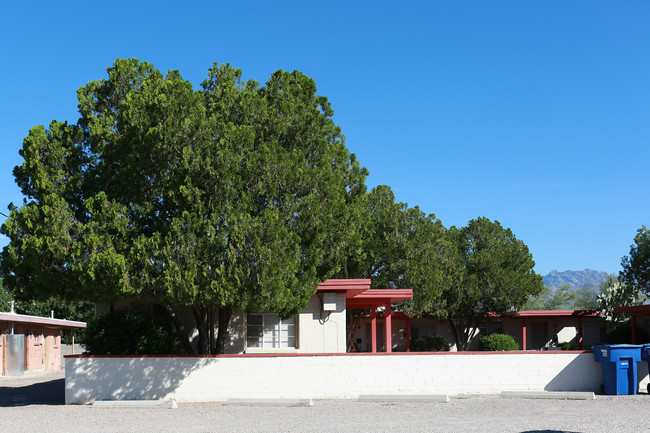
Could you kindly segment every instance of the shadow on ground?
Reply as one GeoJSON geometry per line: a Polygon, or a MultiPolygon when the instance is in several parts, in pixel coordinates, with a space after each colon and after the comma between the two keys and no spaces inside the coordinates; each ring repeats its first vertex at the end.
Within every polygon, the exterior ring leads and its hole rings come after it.
{"type": "Polygon", "coordinates": [[[33,405],[64,405],[65,401],[65,379],[61,378],[43,382],[35,383],[20,387],[4,387],[0,385],[0,407],[9,407],[33,405]]]}
{"type": "Polygon", "coordinates": [[[567,431],[561,430],[530,430],[528,431],[524,431],[521,433],[580,433],[578,432],[567,431]]]}

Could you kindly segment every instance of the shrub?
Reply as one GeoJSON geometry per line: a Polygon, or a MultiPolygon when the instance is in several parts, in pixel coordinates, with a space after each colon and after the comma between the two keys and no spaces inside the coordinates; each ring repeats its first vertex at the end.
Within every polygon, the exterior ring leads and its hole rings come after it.
{"type": "Polygon", "coordinates": [[[153,319],[135,311],[115,312],[101,315],[88,322],[84,345],[88,354],[101,355],[152,355],[183,354],[182,347],[174,331],[168,323],[160,319],[153,319]]]}
{"type": "Polygon", "coordinates": [[[570,342],[559,342],[558,344],[557,342],[557,347],[558,347],[562,350],[572,350],[573,348],[573,344],[570,342]]]}
{"type": "Polygon", "coordinates": [[[519,350],[519,345],[512,336],[505,334],[500,334],[497,333],[485,336],[480,337],[479,341],[480,345],[480,349],[484,351],[504,351],[519,350]]]}
{"type": "Polygon", "coordinates": [[[420,337],[412,339],[410,345],[411,351],[416,352],[427,352],[450,351],[450,345],[449,341],[445,338],[440,336],[434,337],[420,337]]]}

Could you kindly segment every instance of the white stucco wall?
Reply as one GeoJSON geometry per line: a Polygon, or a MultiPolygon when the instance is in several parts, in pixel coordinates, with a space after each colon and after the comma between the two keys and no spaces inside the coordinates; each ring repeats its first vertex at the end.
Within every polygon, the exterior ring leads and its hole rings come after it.
{"type": "Polygon", "coordinates": [[[336,293],[336,310],[332,311],[323,311],[321,300],[322,293],[318,293],[310,298],[308,305],[303,309],[298,318],[298,348],[295,350],[300,353],[346,353],[346,308],[345,293],[336,293]]]}
{"type": "Polygon", "coordinates": [[[99,400],[153,399],[174,398],[180,402],[221,401],[233,398],[352,398],[369,394],[432,394],[497,393],[503,391],[597,391],[602,383],[601,365],[594,361],[592,352],[515,352],[511,353],[454,354],[364,354],[272,356],[161,357],[66,357],[65,404],[84,404],[99,400]]]}

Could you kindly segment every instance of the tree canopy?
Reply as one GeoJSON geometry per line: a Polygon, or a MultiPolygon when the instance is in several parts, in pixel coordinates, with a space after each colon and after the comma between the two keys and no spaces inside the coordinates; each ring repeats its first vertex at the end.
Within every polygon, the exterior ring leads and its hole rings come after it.
{"type": "MultiPolygon", "coordinates": [[[[11,213],[1,230],[11,241],[2,251],[1,271],[8,287],[25,298],[55,294],[66,298],[108,302],[135,297],[153,298],[165,306],[182,305],[191,308],[199,329],[199,353],[221,352],[231,310],[274,311],[284,318],[298,313],[321,281],[338,271],[345,255],[361,242],[352,210],[364,192],[366,171],[346,148],[341,130],[332,120],[333,111],[326,97],[317,95],[315,81],[299,72],[275,71],[264,85],[241,79],[241,70],[215,63],[198,91],[175,70],[163,75],[150,64],[133,59],[119,59],[107,70],[109,78],[89,83],[78,90],[80,119],[74,124],[53,121],[48,127],[32,127],[20,153],[25,162],[13,171],[26,200],[21,207],[10,206],[11,213]],[[211,332],[218,313],[220,327],[216,342],[211,332]]],[[[181,336],[185,332],[178,321],[174,321],[181,336]]],[[[185,338],[185,349],[192,350],[185,338]]]]}
{"type": "Polygon", "coordinates": [[[526,245],[515,237],[510,229],[503,228],[497,220],[493,222],[486,218],[478,218],[469,222],[467,226],[461,228],[451,227],[447,235],[449,240],[456,248],[447,248],[446,283],[441,294],[424,290],[414,296],[413,303],[410,308],[414,314],[431,314],[435,317],[449,320],[459,350],[466,350],[475,333],[480,322],[491,313],[502,314],[516,312],[526,303],[527,298],[540,292],[543,287],[542,278],[533,271],[534,262],[526,245]]]}
{"type": "Polygon", "coordinates": [[[536,295],[529,297],[523,308],[525,310],[591,310],[599,308],[597,298],[599,294],[599,290],[592,287],[585,287],[576,289],[570,285],[563,285],[557,288],[546,286],[536,295]]]}
{"type": "Polygon", "coordinates": [[[634,287],[638,290],[650,295],[650,230],[643,225],[638,231],[634,239],[634,244],[630,246],[630,251],[629,255],[623,257],[621,264],[623,268],[620,275],[626,286],[634,287]]]}

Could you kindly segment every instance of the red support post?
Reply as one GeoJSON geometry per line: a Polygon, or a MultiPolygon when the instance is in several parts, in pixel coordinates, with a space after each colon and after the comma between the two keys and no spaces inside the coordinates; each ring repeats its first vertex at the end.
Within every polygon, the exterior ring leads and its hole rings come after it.
{"type": "Polygon", "coordinates": [[[526,319],[524,318],[522,318],[522,350],[526,350],[527,348],[527,334],[526,319]]]}
{"type": "Polygon", "coordinates": [[[578,349],[581,350],[582,350],[583,346],[583,334],[582,317],[579,317],[578,320],[578,328],[577,332],[578,342],[578,349]]]}
{"type": "Polygon", "coordinates": [[[407,317],[405,320],[405,330],[406,348],[406,352],[410,352],[410,318],[407,317]]]}
{"type": "Polygon", "coordinates": [[[371,350],[372,354],[377,352],[377,330],[376,309],[372,307],[371,312],[371,350]]]}
{"type": "Polygon", "coordinates": [[[385,337],[386,345],[386,352],[388,353],[392,352],[392,316],[390,303],[386,304],[385,311],[385,325],[386,339],[385,337]]]}

